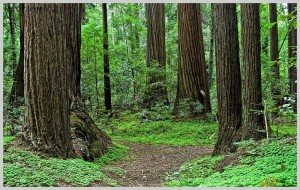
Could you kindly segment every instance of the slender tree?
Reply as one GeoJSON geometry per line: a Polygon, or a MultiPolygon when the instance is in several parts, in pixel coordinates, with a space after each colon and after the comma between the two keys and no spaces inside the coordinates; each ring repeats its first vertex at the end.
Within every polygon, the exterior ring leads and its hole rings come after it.
{"type": "Polygon", "coordinates": [[[266,134],[264,123],[263,107],[262,102],[261,75],[261,57],[260,28],[259,4],[253,3],[248,3],[246,4],[241,4],[241,19],[242,39],[243,61],[244,78],[243,89],[243,139],[251,139],[249,138],[259,139],[264,138],[266,134]]]}
{"type": "Polygon", "coordinates": [[[240,140],[240,131],[242,119],[241,81],[239,55],[238,29],[237,22],[236,4],[227,4],[224,3],[220,4],[214,4],[213,11],[214,11],[215,31],[215,47],[216,69],[217,88],[218,106],[218,116],[219,126],[218,139],[214,147],[213,156],[235,150],[233,143],[240,140]]]}
{"type": "Polygon", "coordinates": [[[95,79],[95,83],[96,99],[96,109],[98,109],[100,107],[99,100],[98,82],[97,64],[97,60],[96,47],[96,36],[94,36],[93,52],[94,54],[94,63],[95,79]]]}
{"type": "MultiPolygon", "coordinates": [[[[296,62],[297,64],[297,29],[296,29],[292,26],[290,26],[288,36],[288,55],[289,61],[293,60],[295,64],[296,62]]],[[[294,95],[296,100],[297,100],[297,83],[296,84],[297,78],[297,69],[296,65],[292,65],[289,69],[288,72],[289,80],[290,94],[294,95]]],[[[297,13],[296,8],[297,8],[297,4],[295,3],[288,3],[288,13],[296,17],[297,13]]],[[[297,101],[293,104],[293,109],[296,114],[297,112],[297,101]]]]}
{"type": "MultiPolygon", "coordinates": [[[[130,55],[135,57],[138,56],[138,52],[140,47],[140,37],[138,29],[138,25],[136,24],[131,23],[131,32],[132,30],[131,45],[132,55],[130,55]]],[[[135,78],[136,74],[135,68],[132,62],[133,59],[129,59],[131,60],[131,74],[133,82],[133,101],[137,100],[136,99],[137,89],[137,82],[135,78]]],[[[139,4],[137,3],[133,5],[133,13],[135,18],[139,20],[140,15],[139,14],[139,4]]]]}
{"type": "Polygon", "coordinates": [[[102,5],[102,9],[103,27],[103,42],[104,56],[103,54],[104,62],[104,92],[105,104],[106,110],[107,112],[112,110],[111,99],[111,92],[110,81],[109,62],[108,42],[108,33],[107,14],[107,5],[108,4],[104,3],[102,5]]]}
{"type": "Polygon", "coordinates": [[[11,62],[12,60],[13,71],[16,67],[17,63],[16,46],[15,40],[16,40],[15,32],[16,28],[15,17],[15,4],[13,3],[9,3],[8,5],[7,3],[9,18],[10,29],[12,48],[12,57],[11,62]]]}
{"type": "Polygon", "coordinates": [[[178,6],[178,46],[179,54],[178,73],[177,94],[175,102],[174,112],[175,114],[178,112],[180,100],[183,99],[187,99],[191,102],[198,102],[202,104],[205,108],[201,111],[201,115],[211,111],[210,97],[209,93],[207,73],[206,69],[203,39],[202,29],[201,22],[201,16],[199,4],[183,4],[179,3],[178,6]]]}
{"type": "Polygon", "coordinates": [[[155,103],[162,102],[168,104],[167,90],[166,85],[166,76],[165,69],[166,61],[165,38],[165,24],[164,3],[146,3],[145,6],[146,15],[147,23],[147,51],[146,49],[147,55],[147,68],[149,69],[147,77],[147,88],[144,100],[144,106],[148,108],[152,107],[155,103]]]}
{"type": "Polygon", "coordinates": [[[272,81],[273,81],[272,86],[272,93],[276,108],[273,115],[277,115],[280,104],[280,90],[278,86],[280,82],[280,70],[278,62],[279,55],[278,42],[278,34],[277,15],[277,4],[275,3],[270,3],[269,6],[270,22],[274,24],[271,28],[270,31],[270,58],[272,66],[271,67],[272,74],[274,78],[272,81]]]}
{"type": "Polygon", "coordinates": [[[214,49],[213,45],[214,39],[214,25],[213,8],[213,3],[211,3],[211,22],[210,35],[210,39],[209,56],[209,86],[211,89],[213,82],[213,73],[214,59],[213,55],[214,49]]]}
{"type": "Polygon", "coordinates": [[[19,35],[20,41],[20,50],[19,61],[16,69],[14,72],[14,76],[13,87],[12,85],[9,101],[11,103],[15,102],[17,97],[24,97],[24,4],[19,4],[20,18],[20,37],[19,35]]]}

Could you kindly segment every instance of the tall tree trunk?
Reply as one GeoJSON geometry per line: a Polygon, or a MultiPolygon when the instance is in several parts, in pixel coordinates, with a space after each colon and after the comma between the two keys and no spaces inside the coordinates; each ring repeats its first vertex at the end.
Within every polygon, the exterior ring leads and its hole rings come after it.
{"type": "Polygon", "coordinates": [[[12,57],[11,61],[12,61],[13,70],[15,70],[17,63],[15,62],[17,62],[16,58],[17,59],[16,53],[15,34],[15,26],[16,28],[15,21],[15,4],[13,3],[9,3],[8,5],[8,9],[10,29],[12,50],[12,57]]]}
{"type": "MultiPolygon", "coordinates": [[[[293,58],[293,63],[297,63],[297,29],[295,29],[292,25],[288,34],[288,57],[290,62],[293,58]]],[[[297,69],[296,64],[292,66],[291,66],[288,71],[289,78],[290,94],[294,95],[295,97],[296,102],[293,105],[293,109],[296,114],[297,112],[297,82],[296,84],[297,78],[297,69]]],[[[295,3],[288,3],[288,13],[294,15],[292,16],[296,16],[297,14],[296,7],[297,9],[297,4],[295,3]]]]}
{"type": "Polygon", "coordinates": [[[166,83],[166,74],[165,70],[166,62],[165,32],[165,24],[164,3],[146,3],[145,6],[147,25],[147,67],[149,70],[147,76],[147,89],[145,94],[144,103],[143,107],[150,108],[156,103],[162,102],[162,103],[166,104],[170,103],[168,101],[166,83]]]}
{"type": "Polygon", "coordinates": [[[214,69],[213,65],[214,61],[213,54],[214,50],[213,43],[214,39],[213,41],[214,31],[214,24],[213,7],[213,3],[211,3],[211,23],[210,40],[210,46],[209,50],[210,48],[209,57],[209,86],[211,89],[213,82],[213,67],[214,69]]]}
{"type": "Polygon", "coordinates": [[[228,152],[235,151],[235,147],[233,143],[240,140],[240,131],[242,119],[241,81],[240,67],[239,54],[238,32],[237,21],[236,4],[215,4],[213,9],[214,13],[215,29],[215,47],[216,69],[217,88],[218,106],[218,116],[219,126],[218,139],[213,151],[213,155],[222,154],[228,152]]]}
{"type": "Polygon", "coordinates": [[[25,70],[25,103],[26,107],[25,118],[25,125],[22,129],[20,138],[22,142],[32,146],[36,150],[46,153],[52,156],[64,158],[71,157],[80,157],[86,160],[92,160],[103,155],[111,144],[111,139],[97,127],[85,111],[84,104],[80,98],[80,55],[81,33],[81,18],[82,4],[25,4],[24,30],[25,70]]]}
{"type": "Polygon", "coordinates": [[[11,103],[16,102],[17,97],[24,97],[24,4],[19,4],[20,16],[20,49],[19,62],[16,69],[14,73],[14,78],[13,87],[12,85],[9,101],[11,103]]]}
{"type": "Polygon", "coordinates": [[[25,136],[28,143],[37,150],[48,153],[52,156],[66,158],[75,156],[75,152],[72,144],[69,111],[70,105],[69,101],[70,77],[70,67],[69,63],[71,60],[65,49],[67,45],[65,39],[68,33],[65,25],[69,20],[71,15],[68,15],[64,12],[73,6],[69,4],[25,4],[25,10],[24,25],[25,31],[24,35],[25,65],[25,102],[26,106],[25,119],[25,124],[27,128],[23,133],[29,133],[25,136]]]}
{"type": "Polygon", "coordinates": [[[277,15],[277,4],[275,3],[270,3],[269,6],[270,22],[274,24],[270,30],[270,60],[272,63],[271,69],[273,77],[274,77],[272,81],[272,93],[276,108],[273,113],[276,117],[278,115],[279,107],[281,103],[280,102],[280,89],[278,85],[280,82],[280,70],[278,62],[279,57],[278,42],[278,34],[277,15]]]}
{"type": "Polygon", "coordinates": [[[208,85],[208,81],[205,60],[204,48],[201,21],[201,16],[199,4],[184,4],[180,3],[182,4],[178,4],[178,46],[179,54],[178,73],[177,94],[175,102],[174,111],[175,115],[179,110],[179,104],[181,99],[187,99],[191,103],[201,103],[204,107],[202,111],[196,113],[202,115],[211,111],[210,97],[208,85]]]}
{"type": "Polygon", "coordinates": [[[104,60],[104,89],[105,103],[106,111],[108,112],[112,110],[111,99],[111,89],[110,84],[109,61],[108,42],[108,35],[107,16],[107,5],[108,4],[104,3],[102,5],[102,10],[103,16],[102,14],[103,20],[103,42],[104,56],[103,54],[104,60]]]}
{"type": "Polygon", "coordinates": [[[266,132],[261,132],[265,130],[264,121],[263,109],[262,100],[261,77],[261,60],[260,27],[259,4],[251,3],[247,4],[241,4],[241,20],[242,38],[243,60],[244,79],[243,92],[243,139],[247,140],[253,138],[257,140],[266,137],[266,132]]]}

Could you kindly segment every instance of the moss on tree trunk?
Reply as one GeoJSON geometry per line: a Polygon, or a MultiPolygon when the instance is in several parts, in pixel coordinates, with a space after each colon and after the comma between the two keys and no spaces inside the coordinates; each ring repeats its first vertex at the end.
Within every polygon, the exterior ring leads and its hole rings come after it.
{"type": "Polygon", "coordinates": [[[78,98],[73,100],[71,108],[70,122],[71,128],[71,133],[73,145],[77,157],[83,158],[84,160],[91,161],[104,155],[107,151],[109,146],[113,145],[111,140],[109,136],[105,132],[98,128],[92,119],[84,109],[84,105],[82,101],[78,98]]]}

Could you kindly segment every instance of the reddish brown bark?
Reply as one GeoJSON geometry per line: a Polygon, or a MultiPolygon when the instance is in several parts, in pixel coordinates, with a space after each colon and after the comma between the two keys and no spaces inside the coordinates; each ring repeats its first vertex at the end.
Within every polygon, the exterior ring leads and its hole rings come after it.
{"type": "Polygon", "coordinates": [[[260,24],[259,8],[259,4],[254,3],[248,4],[241,4],[242,45],[243,55],[243,68],[244,72],[243,95],[243,139],[247,140],[248,139],[253,138],[258,140],[259,139],[266,137],[266,131],[264,123],[263,107],[262,102],[261,75],[261,63],[260,24]]]}
{"type": "Polygon", "coordinates": [[[202,115],[211,111],[210,97],[208,85],[208,80],[205,61],[203,38],[201,22],[201,16],[199,4],[193,4],[178,4],[178,46],[179,54],[178,73],[177,94],[175,104],[174,112],[177,113],[179,108],[178,109],[178,105],[182,99],[186,99],[190,102],[195,103],[195,102],[200,103],[204,106],[204,108],[199,115],[202,115]]]}
{"type": "Polygon", "coordinates": [[[236,148],[233,143],[240,140],[240,136],[239,132],[241,127],[242,117],[241,83],[240,65],[239,56],[239,51],[238,32],[237,21],[236,4],[227,4],[214,4],[215,37],[215,47],[216,69],[217,88],[218,106],[218,118],[219,126],[218,139],[214,148],[213,155],[223,154],[224,153],[234,151],[236,148]]]}
{"type": "Polygon", "coordinates": [[[147,3],[145,4],[147,23],[147,68],[149,69],[147,77],[147,87],[144,100],[144,107],[150,108],[157,103],[161,103],[168,104],[167,90],[166,85],[166,77],[165,68],[166,64],[165,31],[165,24],[164,3],[147,3]]]}

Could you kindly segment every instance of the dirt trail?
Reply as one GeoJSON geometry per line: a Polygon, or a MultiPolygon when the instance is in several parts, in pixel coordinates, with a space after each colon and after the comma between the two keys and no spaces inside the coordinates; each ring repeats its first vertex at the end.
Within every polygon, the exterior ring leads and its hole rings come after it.
{"type": "MultiPolygon", "coordinates": [[[[138,143],[130,143],[126,141],[118,141],[118,143],[122,144],[129,147],[130,151],[129,156],[134,157],[129,160],[118,161],[110,165],[112,167],[117,167],[123,169],[125,172],[125,177],[121,177],[111,172],[105,172],[105,174],[117,181],[120,185],[125,186],[133,186],[156,187],[161,186],[165,181],[165,177],[167,173],[172,173],[176,171],[183,163],[194,158],[212,153],[213,147],[203,146],[194,147],[190,146],[179,147],[160,145],[149,145],[138,143]]],[[[93,184],[93,186],[98,186],[101,184],[93,184]]]]}

